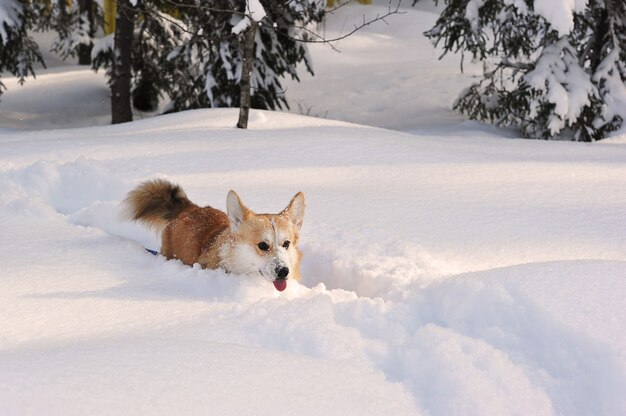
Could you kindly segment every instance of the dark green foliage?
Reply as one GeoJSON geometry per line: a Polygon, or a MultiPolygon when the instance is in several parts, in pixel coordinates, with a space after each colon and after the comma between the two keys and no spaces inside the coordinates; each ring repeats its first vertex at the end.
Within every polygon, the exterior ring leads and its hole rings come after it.
{"type": "MultiPolygon", "coordinates": [[[[38,13],[38,5],[14,0],[6,0],[0,7],[4,8],[2,15],[8,16],[7,22],[0,20],[0,73],[9,72],[18,78],[21,84],[29,74],[34,76],[34,71],[33,66],[37,63],[45,65],[38,46],[33,39],[29,36],[28,31],[34,27],[38,13]]],[[[0,96],[5,89],[5,85],[0,81],[0,96]]]]}
{"type": "Polygon", "coordinates": [[[473,119],[487,121],[499,126],[514,126],[520,128],[526,136],[534,138],[565,138],[584,141],[598,140],[621,126],[626,103],[626,3],[622,0],[590,0],[584,12],[573,13],[574,25],[568,34],[559,33],[551,23],[533,9],[534,2],[530,0],[483,0],[445,0],[445,7],[435,26],[424,34],[444,49],[444,55],[450,52],[467,53],[484,63],[483,79],[463,91],[453,107],[473,119]]]}
{"type": "MultiPolygon", "coordinates": [[[[154,111],[160,99],[171,99],[167,112],[206,107],[239,107],[243,34],[232,34],[232,28],[245,14],[246,0],[222,0],[211,2],[200,2],[193,0],[138,0],[133,8],[135,25],[132,43],[132,85],[134,106],[144,111],[154,111]]],[[[98,6],[91,17],[74,2],[68,6],[61,2],[55,2],[49,7],[41,6],[39,2],[25,2],[10,0],[22,11],[21,26],[9,28],[7,45],[0,45],[0,70],[14,73],[23,79],[28,74],[33,74],[32,62],[43,62],[36,43],[27,35],[27,29],[53,31],[59,35],[52,48],[62,57],[75,56],[81,45],[94,45],[92,65],[94,69],[106,69],[109,82],[116,76],[111,72],[113,61],[113,34],[103,37],[97,26],[102,26],[102,11],[98,6]]],[[[315,0],[262,0],[267,16],[260,24],[256,37],[256,49],[251,82],[252,107],[271,110],[286,107],[287,103],[280,78],[285,76],[298,79],[296,68],[301,61],[312,74],[306,45],[299,41],[307,37],[307,31],[300,28],[312,23],[321,21],[324,12],[323,3],[315,0]]]]}
{"type": "MultiPolygon", "coordinates": [[[[232,29],[245,15],[245,0],[222,0],[209,7],[181,7],[182,21],[190,30],[180,47],[168,56],[168,66],[176,82],[170,94],[172,99],[171,110],[176,111],[189,108],[210,107],[238,107],[240,95],[239,83],[243,59],[243,33],[236,35],[232,33],[232,29]]],[[[317,1],[297,0],[286,2],[275,0],[262,1],[268,16],[261,22],[256,35],[256,50],[251,79],[252,89],[252,108],[275,109],[288,105],[279,79],[286,75],[298,80],[296,69],[297,63],[304,62],[308,70],[312,72],[305,45],[299,41],[306,33],[299,35],[297,27],[322,20],[323,9],[317,1]]]]}

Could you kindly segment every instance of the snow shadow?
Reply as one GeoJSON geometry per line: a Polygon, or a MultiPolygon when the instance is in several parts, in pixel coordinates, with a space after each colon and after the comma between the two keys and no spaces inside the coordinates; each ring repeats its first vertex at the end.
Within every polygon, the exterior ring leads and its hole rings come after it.
{"type": "Polygon", "coordinates": [[[367,240],[357,236],[351,235],[337,238],[321,237],[313,241],[307,240],[300,246],[304,254],[301,267],[303,278],[302,283],[310,287],[322,283],[329,289],[341,289],[353,292],[360,297],[391,299],[401,295],[406,286],[417,284],[423,285],[448,274],[439,268],[426,252],[420,248],[398,242],[384,241],[383,235],[369,240],[378,242],[374,244],[369,244],[367,248],[360,247],[358,241],[367,240]]]}
{"type": "MultiPolygon", "coordinates": [[[[484,385],[480,392],[492,394],[495,403],[507,396],[515,400],[499,403],[504,414],[512,408],[521,410],[529,404],[518,399],[525,397],[541,404],[547,414],[622,414],[626,409],[626,398],[618,392],[626,390],[626,374],[617,352],[568,323],[558,320],[522,289],[522,279],[532,279],[536,276],[570,285],[577,292],[584,294],[589,281],[617,281],[620,276],[602,263],[594,262],[572,266],[570,261],[520,265],[462,275],[436,282],[421,290],[413,293],[409,301],[404,305],[407,316],[420,317],[414,321],[413,342],[395,351],[396,359],[402,361],[402,366],[391,364],[391,368],[402,370],[395,376],[413,386],[413,390],[425,403],[433,400],[427,391],[442,382],[453,388],[463,378],[471,379],[477,385],[484,385]],[[424,382],[418,383],[410,378],[413,373],[424,374],[424,382]],[[581,270],[585,275],[583,280],[572,274],[572,270],[581,270]],[[445,360],[449,354],[459,354],[459,360],[445,360]],[[500,392],[510,388],[517,390],[504,395],[500,392]],[[466,365],[470,365],[474,368],[465,375],[466,365]],[[445,379],[454,372],[454,380],[445,379]],[[425,346],[431,346],[431,351],[424,351],[425,346]]],[[[447,403],[433,413],[450,414],[455,403],[447,403]]],[[[538,414],[536,410],[519,414],[538,414]]]]}

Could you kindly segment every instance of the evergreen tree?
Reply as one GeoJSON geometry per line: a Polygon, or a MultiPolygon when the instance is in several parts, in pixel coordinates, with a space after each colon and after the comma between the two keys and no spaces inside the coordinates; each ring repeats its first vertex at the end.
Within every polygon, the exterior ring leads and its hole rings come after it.
{"type": "MultiPolygon", "coordinates": [[[[64,59],[70,56],[75,56],[79,48],[86,45],[90,48],[95,30],[95,13],[97,9],[94,5],[93,0],[81,0],[81,3],[91,4],[91,9],[79,9],[76,3],[57,0],[49,2],[12,0],[2,0],[0,4],[0,73],[9,72],[18,78],[20,83],[24,83],[26,78],[29,74],[35,76],[33,64],[38,63],[45,67],[45,63],[37,44],[30,35],[33,31],[51,31],[56,32],[57,38],[52,44],[52,50],[64,59]]],[[[5,88],[4,84],[0,83],[0,96],[5,88]]]]}
{"type": "Polygon", "coordinates": [[[167,4],[156,2],[142,2],[137,4],[137,12],[139,17],[134,42],[132,67],[134,75],[133,90],[133,106],[140,111],[157,111],[159,99],[165,95],[169,96],[176,81],[167,71],[170,67],[167,63],[168,55],[179,46],[186,36],[184,24],[166,12],[177,14],[174,10],[168,10],[167,4]]]}
{"type": "MultiPolygon", "coordinates": [[[[246,0],[222,0],[217,8],[191,0],[176,2],[168,0],[137,0],[132,8],[136,16],[132,46],[132,69],[133,103],[136,108],[146,111],[155,110],[159,97],[167,96],[171,100],[165,112],[208,107],[240,107],[245,32],[233,33],[233,29],[246,18],[246,0]]],[[[250,79],[252,108],[275,109],[288,105],[279,78],[286,75],[298,80],[296,67],[299,62],[304,62],[308,71],[313,72],[305,44],[300,41],[306,37],[306,31],[298,28],[323,19],[323,2],[316,0],[295,0],[287,3],[276,0],[269,0],[263,8],[268,11],[267,15],[256,27],[253,46],[254,56],[250,79]]],[[[109,39],[96,40],[94,68],[107,68],[107,74],[112,81],[117,75],[112,71],[114,42],[109,39]]]]}
{"type": "Polygon", "coordinates": [[[461,93],[453,107],[473,119],[490,121],[498,126],[517,126],[530,138],[566,138],[584,141],[598,140],[620,127],[626,114],[626,3],[622,0],[545,1],[521,0],[445,0],[445,7],[435,26],[425,34],[438,44],[442,44],[444,53],[455,52],[468,53],[474,58],[484,61],[483,78],[461,93]]]}
{"type": "Polygon", "coordinates": [[[86,27],[86,33],[89,39],[89,42],[81,42],[78,46],[78,59],[80,65],[91,65],[91,53],[93,45],[93,41],[96,31],[96,27],[97,9],[95,0],[78,0],[79,8],[79,12],[83,18],[83,23],[86,27]]]}
{"type": "MultiPolygon", "coordinates": [[[[177,48],[185,37],[185,29],[181,22],[162,11],[168,9],[164,2],[152,1],[137,1],[134,6],[128,2],[122,7],[128,10],[125,16],[133,16],[132,36],[126,36],[124,41],[118,40],[114,33],[95,41],[93,67],[97,70],[102,68],[106,69],[110,87],[122,94],[121,88],[124,88],[123,95],[112,104],[112,111],[114,106],[124,106],[123,117],[117,118],[118,121],[132,119],[131,104],[140,111],[153,111],[157,109],[159,100],[164,94],[169,95],[172,89],[172,84],[176,82],[168,71],[170,67],[167,63],[167,55],[177,48]],[[119,67],[115,69],[115,54],[116,44],[124,50],[128,49],[130,58],[130,65],[121,72],[119,67]],[[116,85],[114,84],[122,73],[128,74],[129,80],[116,85]]],[[[120,27],[116,25],[116,32],[120,27]]]]}
{"type": "MultiPolygon", "coordinates": [[[[104,11],[92,0],[63,1],[55,0],[49,2],[5,0],[0,5],[0,70],[12,72],[23,80],[28,73],[34,74],[32,65],[36,61],[43,63],[37,44],[29,37],[27,31],[32,29],[54,31],[59,35],[52,48],[64,58],[78,54],[82,63],[91,61],[94,70],[106,69],[112,96],[112,118],[114,123],[132,120],[131,98],[135,108],[144,111],[156,111],[160,98],[171,98],[166,112],[205,107],[231,107],[273,109],[288,107],[281,81],[286,75],[298,81],[297,64],[304,63],[308,72],[313,73],[306,45],[311,39],[310,25],[321,21],[324,13],[325,0],[221,0],[217,2],[199,2],[195,0],[104,0],[104,11]],[[111,17],[116,12],[107,13],[114,1],[117,6],[117,20],[114,34],[111,17]],[[105,36],[95,37],[100,25],[104,26],[105,36]],[[252,16],[251,3],[262,15],[252,16]]],[[[398,12],[399,3],[395,10],[364,23],[341,38],[348,36],[367,24],[398,12]]],[[[327,42],[322,37],[312,34],[315,42],[327,42]]]]}
{"type": "MultiPolygon", "coordinates": [[[[245,10],[247,2],[242,0],[222,0],[217,7],[190,7],[182,9],[182,19],[191,30],[181,46],[170,54],[168,61],[173,68],[171,72],[176,80],[175,88],[171,92],[171,109],[175,111],[188,108],[211,107],[238,107],[240,103],[240,83],[244,61],[244,47],[247,30],[233,31],[245,19],[249,19],[249,10],[245,10]]],[[[324,11],[324,2],[317,0],[295,0],[288,2],[277,0],[262,0],[262,5],[267,15],[255,25],[254,42],[254,57],[250,79],[252,108],[274,109],[288,107],[280,80],[284,75],[299,80],[296,67],[302,61],[309,72],[313,73],[305,42],[306,32],[302,28],[309,24],[322,21],[324,11]]]]}
{"type": "MultiPolygon", "coordinates": [[[[0,73],[9,72],[18,78],[21,84],[29,74],[34,75],[33,65],[38,62],[44,64],[37,43],[29,36],[28,31],[34,27],[39,13],[38,4],[16,0],[3,0],[0,4],[0,73]]],[[[5,85],[0,81],[0,96],[5,89],[5,85]]]]}
{"type": "Polygon", "coordinates": [[[56,53],[63,59],[79,55],[80,50],[86,48],[90,50],[92,44],[95,31],[95,17],[96,9],[92,1],[90,9],[86,9],[84,5],[88,0],[68,2],[64,0],[57,0],[51,2],[40,12],[37,21],[36,30],[41,31],[50,31],[55,32],[57,37],[53,42],[51,47],[52,51],[56,53]]]}

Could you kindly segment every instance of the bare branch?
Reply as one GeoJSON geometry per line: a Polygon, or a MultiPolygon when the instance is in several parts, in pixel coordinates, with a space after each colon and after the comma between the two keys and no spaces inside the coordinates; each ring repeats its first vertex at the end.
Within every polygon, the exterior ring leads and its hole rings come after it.
{"type": "Polygon", "coordinates": [[[173,0],[163,0],[167,3],[176,8],[191,9],[209,11],[219,13],[224,13],[239,14],[245,17],[246,13],[238,10],[232,9],[224,9],[213,7],[208,6],[203,3],[202,5],[193,5],[181,3],[173,0]]]}
{"type": "Polygon", "coordinates": [[[378,14],[374,18],[367,20],[365,14],[363,16],[363,22],[359,25],[355,25],[353,29],[345,34],[334,38],[328,39],[305,27],[301,26],[292,26],[292,28],[301,30],[312,36],[315,39],[307,39],[297,38],[290,35],[275,28],[275,32],[287,38],[304,43],[325,43],[330,45],[333,49],[337,50],[332,43],[342,40],[352,35],[358,31],[376,22],[381,21],[388,25],[388,23],[385,19],[391,15],[400,14],[404,14],[405,12],[400,11],[401,0],[398,0],[394,7],[392,4],[393,0],[390,0],[388,11],[382,15],[378,14]]]}

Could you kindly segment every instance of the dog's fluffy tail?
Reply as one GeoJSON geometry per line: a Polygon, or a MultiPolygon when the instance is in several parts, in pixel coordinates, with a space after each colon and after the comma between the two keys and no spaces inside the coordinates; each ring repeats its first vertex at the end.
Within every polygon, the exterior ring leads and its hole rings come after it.
{"type": "Polygon", "coordinates": [[[177,217],[181,212],[190,207],[195,206],[187,197],[185,193],[180,186],[163,179],[157,179],[144,182],[136,188],[128,193],[127,197],[124,202],[124,210],[123,214],[126,218],[140,222],[150,227],[155,228],[158,232],[162,232],[168,222],[177,217]]]}

